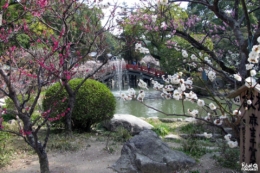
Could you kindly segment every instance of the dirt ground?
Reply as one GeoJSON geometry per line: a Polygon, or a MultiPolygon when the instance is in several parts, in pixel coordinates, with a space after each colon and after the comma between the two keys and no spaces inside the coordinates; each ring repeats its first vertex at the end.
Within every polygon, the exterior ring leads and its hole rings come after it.
{"type": "MultiPolygon", "coordinates": [[[[86,147],[82,148],[76,152],[48,153],[48,155],[51,173],[111,173],[115,172],[111,169],[109,167],[115,163],[120,156],[122,144],[118,143],[112,144],[113,152],[111,153],[104,149],[106,145],[106,142],[98,141],[93,138],[86,143],[86,147]]],[[[11,164],[1,169],[0,170],[1,173],[39,173],[39,166],[38,159],[36,155],[29,155],[25,154],[19,154],[11,163],[11,164]]],[[[235,173],[235,171],[219,167],[211,157],[213,155],[208,153],[202,157],[199,162],[192,168],[183,172],[189,173],[191,170],[197,173],[235,173]]],[[[169,146],[174,146],[175,144],[171,142],[169,146]]]]}

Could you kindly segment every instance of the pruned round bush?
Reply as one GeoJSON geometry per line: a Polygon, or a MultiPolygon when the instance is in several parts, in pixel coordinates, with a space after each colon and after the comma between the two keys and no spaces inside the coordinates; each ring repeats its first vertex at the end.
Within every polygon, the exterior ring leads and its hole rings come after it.
{"type": "MultiPolygon", "coordinates": [[[[72,113],[72,119],[73,129],[83,129],[89,132],[91,125],[105,120],[111,119],[113,116],[116,104],[115,98],[111,92],[107,87],[107,86],[97,81],[90,79],[88,79],[80,88],[76,96],[75,106],[72,113]]],[[[68,95],[64,88],[60,89],[61,87],[60,83],[56,83],[48,88],[45,94],[45,98],[43,100],[43,107],[46,112],[51,106],[53,110],[50,117],[54,118],[60,115],[66,111],[68,104],[68,95]]],[[[72,79],[69,83],[70,87],[74,90],[82,81],[82,79],[72,79]]],[[[65,121],[65,116],[59,120],[53,122],[54,125],[62,125],[65,121]]]]}

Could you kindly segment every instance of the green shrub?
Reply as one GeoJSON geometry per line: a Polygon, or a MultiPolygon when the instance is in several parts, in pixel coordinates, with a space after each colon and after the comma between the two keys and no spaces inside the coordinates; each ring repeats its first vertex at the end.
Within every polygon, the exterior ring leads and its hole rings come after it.
{"type": "Polygon", "coordinates": [[[167,136],[165,135],[169,134],[170,127],[164,124],[158,124],[160,125],[155,125],[153,129],[152,130],[159,136],[167,136]]]}
{"type": "Polygon", "coordinates": [[[9,120],[16,119],[15,115],[14,114],[6,113],[7,114],[3,114],[2,116],[5,122],[8,122],[9,120]]]}
{"type": "MultiPolygon", "coordinates": [[[[99,82],[94,80],[88,79],[80,88],[77,94],[74,108],[72,113],[73,129],[82,129],[88,131],[90,130],[91,125],[101,122],[101,121],[111,119],[113,116],[116,104],[115,98],[109,89],[103,84],[99,82]]],[[[49,109],[51,105],[55,105],[52,110],[51,117],[55,117],[59,114],[63,113],[66,109],[68,105],[68,95],[64,88],[59,92],[60,88],[60,84],[56,83],[50,87],[46,90],[45,97],[43,100],[43,108],[45,111],[49,109]]],[[[72,79],[69,83],[70,87],[74,90],[82,81],[82,79],[72,79]]],[[[58,125],[65,122],[65,118],[64,117],[53,124],[58,125]]]]}
{"type": "MultiPolygon", "coordinates": [[[[6,104],[5,107],[7,110],[7,113],[5,114],[3,114],[4,121],[8,122],[9,120],[16,119],[16,115],[9,112],[8,111],[9,110],[13,111],[17,109],[16,108],[13,102],[10,98],[7,98],[5,101],[6,104]]],[[[31,106],[33,104],[35,97],[33,96],[32,95],[26,104],[26,106],[31,106]]],[[[18,95],[18,99],[21,103],[22,102],[26,99],[27,95],[25,95],[23,99],[22,95],[18,95]]],[[[38,109],[37,105],[36,108],[37,109],[38,109]]]]}

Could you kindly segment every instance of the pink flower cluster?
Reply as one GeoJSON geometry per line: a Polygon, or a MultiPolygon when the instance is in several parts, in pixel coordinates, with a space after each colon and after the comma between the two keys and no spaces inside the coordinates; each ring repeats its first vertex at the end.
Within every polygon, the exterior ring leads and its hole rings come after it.
{"type": "Polygon", "coordinates": [[[66,112],[67,114],[70,110],[70,108],[66,108],[68,109],[66,111],[61,113],[62,114],[58,114],[56,117],[50,118],[47,119],[51,122],[56,121],[60,119],[66,115],[66,112]]]}
{"type": "Polygon", "coordinates": [[[23,136],[27,136],[32,134],[32,131],[26,131],[22,129],[18,132],[23,136]]]}
{"type": "Polygon", "coordinates": [[[48,117],[50,113],[51,110],[48,110],[42,113],[42,116],[45,118],[49,118],[47,119],[51,122],[59,120],[66,115],[66,112],[67,114],[70,110],[70,108],[67,108],[65,111],[59,114],[55,117],[48,117]]]}

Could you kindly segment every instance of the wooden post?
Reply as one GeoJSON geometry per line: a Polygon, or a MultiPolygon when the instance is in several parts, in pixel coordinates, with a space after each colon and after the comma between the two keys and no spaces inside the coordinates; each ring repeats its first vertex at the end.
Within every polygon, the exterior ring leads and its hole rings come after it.
{"type": "Polygon", "coordinates": [[[252,88],[250,89],[245,86],[243,86],[236,91],[227,97],[229,98],[233,98],[237,96],[240,96],[240,98],[242,106],[240,111],[243,118],[240,125],[240,156],[241,170],[243,171],[247,171],[260,172],[258,168],[259,165],[260,167],[260,95],[256,90],[252,88]],[[250,104],[246,103],[249,99],[253,102],[250,104]]]}

